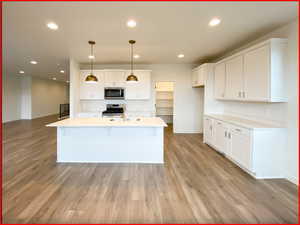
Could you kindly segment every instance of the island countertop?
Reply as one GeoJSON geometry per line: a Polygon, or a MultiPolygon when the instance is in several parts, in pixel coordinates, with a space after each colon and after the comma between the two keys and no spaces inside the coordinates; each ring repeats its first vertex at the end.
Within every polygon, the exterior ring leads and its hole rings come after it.
{"type": "Polygon", "coordinates": [[[131,118],[127,119],[119,118],[71,118],[52,123],[45,125],[48,127],[167,127],[167,125],[161,118],[157,117],[140,117],[136,118],[131,118]]]}

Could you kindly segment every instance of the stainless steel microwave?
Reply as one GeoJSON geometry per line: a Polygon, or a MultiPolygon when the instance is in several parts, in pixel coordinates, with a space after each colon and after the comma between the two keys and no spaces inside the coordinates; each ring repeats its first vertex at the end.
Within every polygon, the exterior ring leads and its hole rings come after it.
{"type": "Polygon", "coordinates": [[[124,88],[118,87],[106,87],[104,90],[104,95],[105,99],[125,99],[125,97],[124,88]]]}

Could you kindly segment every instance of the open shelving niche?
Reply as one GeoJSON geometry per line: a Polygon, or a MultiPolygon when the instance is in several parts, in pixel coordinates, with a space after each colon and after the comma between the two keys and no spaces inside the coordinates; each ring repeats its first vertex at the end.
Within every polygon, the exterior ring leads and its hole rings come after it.
{"type": "Polygon", "coordinates": [[[167,123],[173,123],[173,90],[174,90],[173,86],[173,82],[157,82],[156,85],[156,116],[160,117],[167,123]]]}

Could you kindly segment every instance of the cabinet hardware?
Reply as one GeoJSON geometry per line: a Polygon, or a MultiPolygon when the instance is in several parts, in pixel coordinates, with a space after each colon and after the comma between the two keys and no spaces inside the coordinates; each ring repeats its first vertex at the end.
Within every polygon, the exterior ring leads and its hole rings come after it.
{"type": "Polygon", "coordinates": [[[231,133],[228,133],[228,138],[231,139],[231,133]]]}
{"type": "Polygon", "coordinates": [[[245,92],[243,90],[243,98],[245,98],[245,92]]]}
{"type": "Polygon", "coordinates": [[[235,129],[236,131],[241,132],[241,130],[239,129],[235,129]]]}
{"type": "Polygon", "coordinates": [[[219,122],[217,123],[220,125],[223,123],[219,122]]]}
{"type": "Polygon", "coordinates": [[[225,131],[225,137],[227,137],[227,131],[225,131]]]}

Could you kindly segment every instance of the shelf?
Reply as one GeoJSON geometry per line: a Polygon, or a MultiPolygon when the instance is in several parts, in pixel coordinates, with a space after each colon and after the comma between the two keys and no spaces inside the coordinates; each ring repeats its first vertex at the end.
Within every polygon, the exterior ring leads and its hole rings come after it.
{"type": "Polygon", "coordinates": [[[165,92],[170,93],[174,91],[172,90],[156,90],[156,92],[165,92]]]}
{"type": "Polygon", "coordinates": [[[160,100],[171,101],[174,99],[172,98],[156,98],[156,100],[160,100]]]}
{"type": "Polygon", "coordinates": [[[157,116],[173,116],[173,114],[167,113],[156,113],[157,116]]]}
{"type": "Polygon", "coordinates": [[[161,108],[172,109],[174,107],[172,106],[156,106],[156,108],[161,108]]]}

